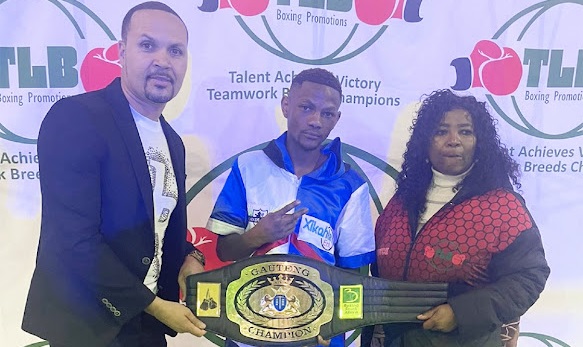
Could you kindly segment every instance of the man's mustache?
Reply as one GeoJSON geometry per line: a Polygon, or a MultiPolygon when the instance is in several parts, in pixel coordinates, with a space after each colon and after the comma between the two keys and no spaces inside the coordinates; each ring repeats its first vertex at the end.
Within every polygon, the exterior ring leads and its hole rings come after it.
{"type": "Polygon", "coordinates": [[[148,74],[147,77],[149,79],[154,78],[158,78],[165,79],[171,82],[172,83],[174,83],[174,79],[170,74],[160,71],[158,72],[156,72],[148,74]]]}

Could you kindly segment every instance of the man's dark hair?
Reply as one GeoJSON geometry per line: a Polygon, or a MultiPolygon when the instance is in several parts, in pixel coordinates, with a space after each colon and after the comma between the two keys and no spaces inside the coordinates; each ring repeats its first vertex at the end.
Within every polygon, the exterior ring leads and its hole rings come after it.
{"type": "Polygon", "coordinates": [[[341,85],[337,77],[327,70],[319,68],[313,68],[311,69],[303,70],[297,75],[293,78],[290,89],[296,86],[301,86],[303,82],[310,82],[328,86],[338,91],[342,98],[342,90],[341,85]]]}
{"type": "Polygon", "coordinates": [[[155,1],[149,1],[137,5],[130,9],[126,14],[122,22],[121,37],[123,41],[126,41],[132,16],[136,12],[140,10],[158,10],[166,12],[172,14],[178,18],[184,25],[187,30],[186,25],[180,16],[171,8],[167,5],[163,3],[155,1]]]}
{"type": "Polygon", "coordinates": [[[478,102],[474,96],[459,96],[446,89],[434,91],[424,99],[410,129],[412,133],[403,156],[404,160],[401,171],[397,178],[397,187],[396,194],[410,211],[418,216],[425,210],[426,202],[426,195],[431,183],[433,174],[429,160],[429,149],[434,135],[446,112],[458,109],[464,110],[469,113],[472,120],[476,143],[473,167],[456,189],[467,187],[481,193],[497,188],[512,188],[512,184],[520,188],[519,178],[520,174],[519,164],[511,158],[506,147],[501,143],[496,127],[496,122],[486,108],[485,102],[478,102]]]}

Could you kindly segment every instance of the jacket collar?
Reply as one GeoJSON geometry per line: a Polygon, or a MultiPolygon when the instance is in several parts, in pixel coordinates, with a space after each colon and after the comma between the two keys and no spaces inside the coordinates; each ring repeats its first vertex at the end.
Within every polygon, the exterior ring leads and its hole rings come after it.
{"type": "MultiPolygon", "coordinates": [[[[342,151],[340,138],[336,137],[334,140],[325,142],[321,149],[321,153],[327,156],[326,161],[316,170],[305,176],[320,180],[330,180],[342,175],[348,170],[349,166],[342,161],[342,151]]],[[[271,141],[264,149],[264,153],[273,161],[275,165],[282,168],[291,173],[295,173],[293,168],[293,164],[290,156],[285,144],[287,137],[287,132],[284,132],[281,136],[276,139],[271,141]]]]}
{"type": "Polygon", "coordinates": [[[146,159],[137,128],[130,109],[129,103],[124,94],[121,87],[121,80],[118,76],[105,88],[106,96],[110,103],[114,120],[119,129],[127,150],[136,179],[138,183],[145,207],[147,211],[151,225],[152,230],[154,230],[153,217],[154,212],[152,192],[152,187],[146,159]]]}

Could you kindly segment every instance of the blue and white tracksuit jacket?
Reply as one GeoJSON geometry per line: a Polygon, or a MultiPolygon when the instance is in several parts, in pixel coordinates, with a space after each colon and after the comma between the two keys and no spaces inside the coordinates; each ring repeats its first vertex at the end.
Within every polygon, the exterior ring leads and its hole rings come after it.
{"type": "MultiPolygon", "coordinates": [[[[327,157],[325,163],[313,172],[298,178],[294,173],[292,161],[285,147],[287,132],[271,142],[262,150],[244,153],[234,162],[232,169],[220,194],[207,224],[207,229],[222,236],[233,233],[243,233],[255,226],[260,219],[268,213],[277,211],[297,198],[301,203],[297,208],[307,207],[308,211],[298,223],[294,233],[284,239],[262,246],[253,255],[272,254],[292,254],[305,256],[344,268],[359,268],[375,261],[375,244],[368,185],[349,165],[341,161],[341,139],[337,138],[321,149],[327,157]]],[[[343,339],[332,339],[331,346],[343,346],[343,339]]]]}
{"type": "Polygon", "coordinates": [[[234,162],[231,172],[219,196],[207,225],[208,229],[219,235],[225,235],[236,232],[241,234],[255,226],[260,219],[268,213],[276,211],[298,198],[302,204],[296,208],[307,207],[309,212],[302,217],[293,234],[286,238],[264,246],[256,251],[254,255],[269,254],[294,254],[308,257],[345,268],[358,268],[375,261],[375,243],[370,208],[370,199],[368,185],[357,173],[341,160],[341,144],[338,137],[322,149],[322,153],[328,156],[326,162],[315,171],[300,178],[293,173],[293,166],[285,145],[287,132],[277,139],[271,141],[264,150],[244,153],[234,162]]]}

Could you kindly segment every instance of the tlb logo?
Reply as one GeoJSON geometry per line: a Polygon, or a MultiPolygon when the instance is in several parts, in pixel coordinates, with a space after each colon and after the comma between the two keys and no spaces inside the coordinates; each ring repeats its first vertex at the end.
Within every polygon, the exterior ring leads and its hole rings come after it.
{"type": "Polygon", "coordinates": [[[77,68],[78,58],[77,50],[70,46],[46,46],[47,65],[33,65],[31,58],[31,47],[0,47],[0,88],[6,88],[17,87],[21,89],[40,88],[75,88],[78,84],[80,75],[85,91],[91,91],[105,87],[109,83],[116,77],[120,76],[121,68],[119,63],[117,43],[107,48],[95,48],[86,55],[82,62],[80,73],[77,68]],[[18,71],[16,81],[10,81],[9,69],[11,65],[18,71]]]}
{"type": "Polygon", "coordinates": [[[476,88],[483,88],[487,99],[495,111],[514,128],[532,136],[547,139],[565,139],[583,135],[583,123],[581,119],[581,111],[583,104],[583,37],[574,31],[583,17],[583,0],[550,0],[538,3],[525,9],[514,16],[501,27],[490,40],[482,40],[476,43],[469,56],[453,59],[451,63],[455,70],[456,81],[452,89],[460,91],[476,88]]]}
{"type": "Polygon", "coordinates": [[[28,2],[12,2],[0,1],[0,28],[5,29],[12,24],[10,13],[28,13],[47,12],[50,19],[45,23],[35,23],[37,31],[44,30],[39,37],[27,35],[13,30],[5,30],[8,34],[0,38],[0,104],[4,111],[0,116],[0,138],[13,142],[28,144],[35,144],[39,125],[38,114],[44,114],[51,105],[61,99],[85,91],[91,91],[103,87],[120,74],[116,43],[108,49],[100,48],[94,49],[87,53],[76,45],[79,40],[84,40],[84,47],[95,47],[105,40],[107,47],[117,40],[104,21],[85,5],[77,1],[55,0],[32,5],[28,2]],[[16,117],[15,113],[34,116],[35,121],[24,121],[22,116],[16,117]],[[79,89],[80,81],[84,89],[79,89]],[[91,38],[86,37],[91,32],[91,38]]]}
{"type": "MultiPolygon", "coordinates": [[[[72,88],[77,87],[80,75],[85,91],[90,91],[103,87],[120,74],[117,47],[117,43],[107,49],[101,48],[96,48],[87,53],[82,60],[81,71],[78,70],[78,52],[74,46],[44,46],[47,42],[31,42],[34,46],[30,47],[22,45],[15,47],[0,47],[0,88],[12,88],[17,87],[22,89],[39,88],[72,88]],[[37,52],[41,50],[46,50],[46,65],[35,63],[31,57],[31,51],[37,52]],[[11,65],[17,70],[16,79],[11,81],[10,74],[11,65]],[[113,64],[114,68],[95,61],[113,64]]],[[[115,37],[107,25],[90,9],[77,2],[65,1],[93,20],[97,27],[102,30],[107,40],[116,41],[115,37]]],[[[81,39],[86,39],[86,35],[78,24],[78,18],[73,17],[67,8],[57,0],[52,2],[76,30],[77,36],[81,39]]],[[[54,30],[56,35],[61,35],[65,33],[54,30]]],[[[45,40],[49,42],[53,39],[49,38],[45,40]]]]}
{"type": "Polygon", "coordinates": [[[457,80],[452,89],[457,90],[466,90],[472,87],[482,87],[494,95],[498,96],[511,94],[518,88],[522,75],[522,64],[521,59],[513,49],[508,47],[501,47],[493,41],[487,40],[482,40],[476,44],[469,58],[458,58],[452,61],[451,65],[456,69],[457,80]]]}
{"type": "Polygon", "coordinates": [[[386,22],[391,19],[414,23],[422,20],[419,13],[422,0],[281,0],[274,1],[264,0],[203,0],[202,4],[198,7],[200,11],[209,13],[225,10],[234,11],[236,20],[246,34],[265,50],[286,60],[309,65],[330,65],[350,59],[365,51],[381,37],[387,28],[386,22]],[[320,36],[323,30],[332,30],[332,34],[322,41],[320,36]],[[298,36],[315,39],[314,44],[307,43],[303,40],[297,40],[298,36]]]}
{"type": "Polygon", "coordinates": [[[77,71],[75,67],[77,63],[77,52],[73,47],[59,46],[50,46],[45,48],[46,52],[47,66],[42,65],[34,66],[31,60],[31,47],[0,47],[0,88],[11,88],[9,69],[11,65],[15,66],[18,72],[15,84],[20,88],[71,88],[76,86],[78,81],[77,71]]]}

